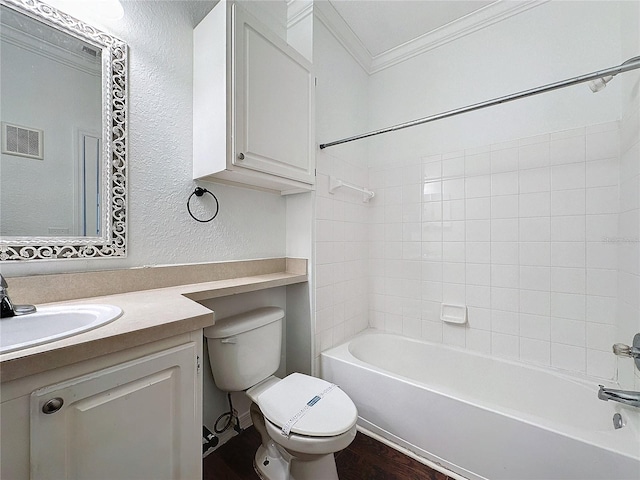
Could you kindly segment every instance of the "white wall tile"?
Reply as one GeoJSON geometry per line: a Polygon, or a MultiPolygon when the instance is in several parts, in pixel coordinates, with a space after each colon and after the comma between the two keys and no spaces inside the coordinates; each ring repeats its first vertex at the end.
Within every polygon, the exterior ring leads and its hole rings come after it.
{"type": "Polygon", "coordinates": [[[570,267],[579,268],[585,266],[586,256],[585,244],[582,242],[551,242],[551,265],[558,267],[570,267]]]}
{"type": "Polygon", "coordinates": [[[562,344],[552,343],[551,348],[551,365],[554,367],[575,372],[585,373],[586,368],[586,353],[585,348],[562,344]]]}
{"type": "Polygon", "coordinates": [[[442,229],[443,241],[448,242],[461,242],[465,241],[466,236],[465,229],[465,221],[451,221],[449,222],[443,222],[442,229]]]}
{"type": "Polygon", "coordinates": [[[551,246],[549,242],[520,242],[519,263],[525,266],[550,266],[551,246]]]}
{"type": "Polygon", "coordinates": [[[596,350],[587,349],[586,353],[587,355],[587,360],[586,373],[590,376],[611,380],[615,379],[616,373],[616,359],[613,353],[596,350]]]}
{"type": "Polygon", "coordinates": [[[530,217],[526,218],[519,218],[519,240],[523,242],[549,242],[551,238],[551,221],[550,217],[530,217]]]}
{"type": "Polygon", "coordinates": [[[519,167],[521,170],[549,166],[550,158],[550,150],[549,143],[545,141],[543,142],[525,145],[521,145],[519,148],[519,167]]]}
{"type": "Polygon", "coordinates": [[[586,187],[617,186],[619,181],[619,163],[617,157],[607,159],[587,162],[586,165],[586,187]]]}
{"type": "Polygon", "coordinates": [[[581,162],[582,163],[576,163],[561,165],[556,165],[551,168],[551,189],[555,191],[573,189],[584,188],[586,183],[586,176],[585,163],[581,162]]]}
{"type": "Polygon", "coordinates": [[[496,310],[492,310],[491,314],[492,316],[492,332],[501,333],[511,335],[519,335],[519,314],[516,312],[512,312],[496,310]]]}
{"type": "Polygon", "coordinates": [[[618,188],[615,186],[610,186],[606,187],[594,187],[586,189],[586,214],[614,214],[618,212],[618,203],[619,199],[618,188]]]}
{"type": "MultiPolygon", "coordinates": [[[[512,265],[518,264],[519,260],[519,256],[520,244],[517,242],[491,242],[491,262],[495,264],[512,265]]],[[[477,264],[482,262],[473,262],[477,264]]]]}
{"type": "Polygon", "coordinates": [[[555,165],[566,164],[578,162],[584,162],[586,157],[586,142],[584,136],[572,136],[574,137],[563,138],[550,141],[550,164],[555,165]]]}
{"type": "Polygon", "coordinates": [[[466,226],[465,233],[467,242],[487,241],[491,241],[491,225],[492,225],[490,220],[468,220],[465,222],[466,226]]]}
{"type": "MultiPolygon", "coordinates": [[[[589,268],[586,272],[587,276],[586,289],[586,293],[589,295],[609,297],[615,297],[618,293],[618,273],[616,270],[594,269],[589,268]]],[[[635,290],[636,295],[640,290],[635,290]]]]}
{"type": "Polygon", "coordinates": [[[442,327],[442,342],[447,345],[458,347],[465,347],[466,341],[466,333],[464,327],[457,325],[451,325],[445,323],[442,327]]]}
{"type": "Polygon", "coordinates": [[[519,337],[514,335],[507,335],[499,333],[492,333],[491,342],[492,340],[492,354],[498,357],[501,357],[517,359],[519,356],[519,337]]]}
{"type": "Polygon", "coordinates": [[[482,285],[486,286],[490,285],[491,279],[491,266],[487,264],[481,264],[465,263],[466,275],[466,281],[467,285],[482,285]]]}
{"type": "Polygon", "coordinates": [[[586,347],[590,349],[598,350],[610,353],[612,350],[612,346],[615,342],[616,327],[612,325],[603,324],[587,323],[586,328],[586,347]]]}
{"type": "Polygon", "coordinates": [[[474,285],[466,284],[466,304],[471,307],[477,307],[485,309],[491,308],[491,288],[488,286],[474,285]]]}
{"type": "Polygon", "coordinates": [[[520,337],[520,360],[527,362],[545,366],[551,364],[551,346],[550,342],[522,337],[520,337]]]}
{"type": "Polygon", "coordinates": [[[550,292],[546,291],[525,290],[521,288],[520,293],[520,313],[541,316],[549,316],[551,309],[551,296],[550,292]]]}
{"type": "Polygon", "coordinates": [[[491,332],[483,330],[469,329],[466,333],[466,348],[473,351],[486,354],[491,354],[491,332]]]}
{"type": "Polygon", "coordinates": [[[513,288],[491,287],[491,308],[495,310],[499,310],[513,312],[519,312],[519,291],[517,288],[513,288]]]}
{"type": "Polygon", "coordinates": [[[491,198],[474,198],[472,199],[467,199],[465,207],[466,209],[465,216],[467,220],[472,220],[487,219],[491,218],[491,198]]]}
{"type": "Polygon", "coordinates": [[[586,238],[586,225],[585,216],[564,216],[560,217],[551,217],[551,241],[562,241],[583,242],[586,238]]]}
{"type": "Polygon", "coordinates": [[[559,293],[555,292],[551,292],[551,306],[550,313],[552,317],[562,318],[576,320],[585,320],[586,299],[585,295],[559,293]]]}
{"type": "Polygon", "coordinates": [[[519,194],[519,217],[540,217],[549,216],[551,211],[551,197],[549,192],[543,192],[539,193],[535,193],[519,194]]]}
{"type": "MultiPolygon", "coordinates": [[[[491,261],[491,242],[471,242],[467,241],[465,244],[465,253],[466,261],[470,263],[489,264],[491,261]]],[[[517,250],[517,244],[516,247],[517,250]]]]}
{"type": "Polygon", "coordinates": [[[510,195],[517,194],[519,190],[518,185],[518,171],[510,172],[491,174],[491,196],[510,195]]]}
{"type": "Polygon", "coordinates": [[[520,323],[519,331],[521,337],[525,338],[542,340],[548,342],[550,341],[550,324],[551,320],[549,316],[520,313],[519,317],[520,323]]]}
{"type": "Polygon", "coordinates": [[[491,175],[482,175],[478,176],[467,177],[465,180],[465,193],[467,198],[489,197],[491,194],[491,175]]]}
{"type": "Polygon", "coordinates": [[[506,195],[504,196],[491,197],[491,218],[517,218],[519,215],[519,195],[506,195]]]}
{"type": "Polygon", "coordinates": [[[585,323],[581,321],[562,318],[551,317],[551,342],[556,343],[585,347],[586,343],[586,332],[585,323]]]}
{"type": "Polygon", "coordinates": [[[585,215],[585,188],[580,189],[556,191],[552,191],[551,196],[551,216],[574,215],[585,215]]]}
{"type": "Polygon", "coordinates": [[[493,286],[511,288],[519,288],[519,280],[520,270],[518,265],[501,265],[495,264],[491,266],[491,285],[493,286]]]}
{"type": "Polygon", "coordinates": [[[494,241],[503,242],[518,241],[519,233],[519,224],[517,218],[503,219],[494,219],[491,220],[491,240],[494,241]]]}
{"type": "Polygon", "coordinates": [[[464,176],[465,172],[465,160],[464,156],[454,157],[456,158],[443,159],[442,164],[442,174],[443,178],[460,177],[464,176]]]}
{"type": "Polygon", "coordinates": [[[550,167],[545,167],[543,168],[538,168],[526,170],[520,170],[519,175],[519,193],[526,193],[545,192],[550,191],[551,182],[550,177],[550,167]]]}
{"type": "Polygon", "coordinates": [[[551,281],[551,271],[550,267],[530,266],[520,265],[520,288],[530,290],[550,291],[551,281]]]}
{"type": "Polygon", "coordinates": [[[467,154],[465,157],[465,175],[468,177],[478,175],[486,175],[491,173],[491,155],[489,151],[475,154],[467,154]]]}
{"type": "Polygon", "coordinates": [[[586,294],[586,272],[584,268],[575,268],[553,267],[551,269],[551,291],[563,293],[586,294]]]}
{"type": "Polygon", "coordinates": [[[619,156],[619,134],[617,130],[611,130],[609,131],[593,133],[588,133],[586,137],[586,158],[588,161],[612,158],[619,156]]]}
{"type": "Polygon", "coordinates": [[[514,171],[518,171],[518,148],[502,148],[500,149],[491,151],[491,173],[498,173],[514,171]]]}

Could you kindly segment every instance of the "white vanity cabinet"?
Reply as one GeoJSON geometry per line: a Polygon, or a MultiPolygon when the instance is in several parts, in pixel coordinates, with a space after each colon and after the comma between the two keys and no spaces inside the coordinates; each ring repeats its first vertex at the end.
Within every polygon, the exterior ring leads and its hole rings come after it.
{"type": "Polygon", "coordinates": [[[284,194],[312,190],[315,182],[314,95],[315,83],[310,62],[284,40],[238,4],[221,0],[194,30],[194,82],[193,86],[194,134],[193,179],[206,179],[240,184],[277,191],[284,194]]]}
{"type": "Polygon", "coordinates": [[[3,384],[0,417],[2,424],[1,477],[14,480],[27,479],[163,479],[201,479],[201,388],[200,359],[202,350],[201,331],[124,351],[3,384]]]}

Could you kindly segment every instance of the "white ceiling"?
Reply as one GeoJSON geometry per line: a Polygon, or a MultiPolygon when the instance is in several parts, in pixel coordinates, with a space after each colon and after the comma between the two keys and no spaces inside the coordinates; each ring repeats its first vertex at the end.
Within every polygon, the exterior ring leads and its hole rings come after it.
{"type": "Polygon", "coordinates": [[[496,0],[400,0],[391,1],[369,0],[330,0],[331,4],[344,20],[372,57],[376,57],[417,38],[430,33],[477,11],[490,4],[496,0]]]}

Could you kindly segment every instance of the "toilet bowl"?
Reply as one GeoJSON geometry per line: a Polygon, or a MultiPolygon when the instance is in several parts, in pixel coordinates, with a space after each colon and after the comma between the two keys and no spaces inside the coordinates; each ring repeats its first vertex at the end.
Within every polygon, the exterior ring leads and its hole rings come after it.
{"type": "Polygon", "coordinates": [[[254,466],[259,476],[266,480],[338,480],[334,453],[347,447],[354,439],[356,432],[357,409],[349,397],[337,386],[318,378],[299,373],[293,373],[282,379],[273,376],[279,365],[280,359],[282,322],[284,311],[276,307],[265,307],[220,320],[213,326],[205,329],[211,365],[215,383],[223,391],[244,391],[252,401],[251,416],[254,426],[261,436],[262,443],[254,456],[254,466]]]}

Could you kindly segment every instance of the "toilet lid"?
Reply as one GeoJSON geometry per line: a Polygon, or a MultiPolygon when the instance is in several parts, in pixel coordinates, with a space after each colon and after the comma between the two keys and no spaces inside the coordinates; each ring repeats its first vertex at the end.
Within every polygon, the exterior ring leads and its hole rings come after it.
{"type": "Polygon", "coordinates": [[[288,376],[267,390],[258,397],[258,405],[266,418],[271,422],[281,428],[289,423],[291,433],[302,435],[322,437],[335,436],[342,434],[355,425],[357,418],[357,409],[351,400],[342,390],[328,382],[321,379],[297,373],[288,376]],[[292,423],[295,416],[300,416],[292,423]]]}

